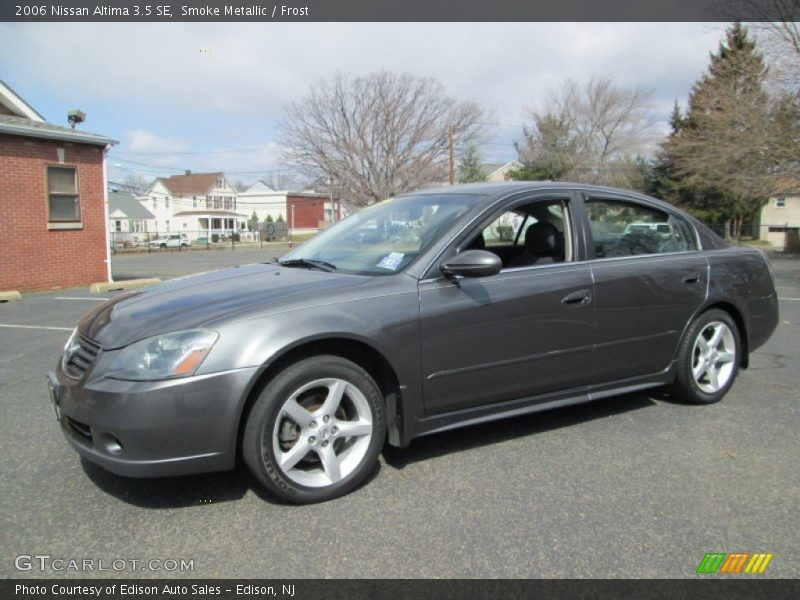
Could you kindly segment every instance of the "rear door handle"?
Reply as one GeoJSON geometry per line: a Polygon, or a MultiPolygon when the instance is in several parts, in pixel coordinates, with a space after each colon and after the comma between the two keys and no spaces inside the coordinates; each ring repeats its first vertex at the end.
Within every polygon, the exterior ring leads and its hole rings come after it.
{"type": "Polygon", "coordinates": [[[700,281],[700,274],[698,273],[690,273],[682,278],[682,282],[687,284],[691,284],[696,283],[700,281]]]}
{"type": "Polygon", "coordinates": [[[588,305],[591,301],[591,295],[589,290],[584,289],[569,294],[562,299],[562,304],[571,308],[588,305]]]}

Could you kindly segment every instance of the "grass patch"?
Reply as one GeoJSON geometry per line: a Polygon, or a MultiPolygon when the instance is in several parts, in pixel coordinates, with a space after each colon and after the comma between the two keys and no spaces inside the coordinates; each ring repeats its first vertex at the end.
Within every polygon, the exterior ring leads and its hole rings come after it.
{"type": "Polygon", "coordinates": [[[767,240],[757,239],[751,239],[747,240],[743,239],[739,241],[740,245],[755,247],[771,247],[772,243],[767,240]]]}
{"type": "Polygon", "coordinates": [[[314,237],[318,233],[303,233],[301,234],[294,234],[289,236],[289,241],[294,242],[304,242],[309,240],[314,237]]]}

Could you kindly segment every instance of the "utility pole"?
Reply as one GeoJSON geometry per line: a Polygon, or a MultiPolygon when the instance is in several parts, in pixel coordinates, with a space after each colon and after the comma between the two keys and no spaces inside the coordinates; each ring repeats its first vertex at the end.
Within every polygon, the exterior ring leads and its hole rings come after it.
{"type": "Polygon", "coordinates": [[[455,174],[454,151],[454,128],[451,123],[449,130],[449,181],[450,185],[455,185],[455,174]]]}

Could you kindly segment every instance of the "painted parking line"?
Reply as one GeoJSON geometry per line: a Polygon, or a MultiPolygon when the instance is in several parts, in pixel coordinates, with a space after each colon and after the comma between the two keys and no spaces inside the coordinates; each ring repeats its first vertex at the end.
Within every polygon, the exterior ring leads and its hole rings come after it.
{"type": "Polygon", "coordinates": [[[98,301],[102,302],[110,299],[109,298],[99,297],[57,297],[59,296],[53,298],[56,300],[73,300],[82,301],[80,300],[87,301],[98,301]]]}
{"type": "Polygon", "coordinates": [[[10,324],[4,324],[0,323],[0,328],[23,329],[55,330],[58,331],[71,331],[75,328],[71,327],[65,327],[43,326],[22,325],[10,324]]]}
{"type": "Polygon", "coordinates": [[[786,301],[800,301],[800,298],[793,298],[780,297],[777,299],[781,300],[786,301]]]}

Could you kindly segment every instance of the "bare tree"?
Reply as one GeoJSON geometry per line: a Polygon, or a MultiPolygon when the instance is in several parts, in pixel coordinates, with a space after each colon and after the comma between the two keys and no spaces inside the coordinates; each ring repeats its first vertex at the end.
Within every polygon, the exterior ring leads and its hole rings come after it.
{"type": "Polygon", "coordinates": [[[259,179],[273,190],[289,190],[306,187],[298,179],[298,178],[286,171],[270,171],[259,179]]]}
{"type": "Polygon", "coordinates": [[[460,143],[471,143],[482,133],[483,110],[474,103],[459,102],[445,94],[443,85],[434,79],[405,74],[400,75],[384,71],[354,78],[340,74],[313,86],[306,98],[289,106],[280,127],[286,162],[312,179],[333,182],[333,186],[352,206],[362,206],[445,178],[448,153],[450,124],[454,127],[460,143]]]}
{"type": "Polygon", "coordinates": [[[123,184],[127,191],[133,194],[144,194],[149,188],[152,183],[152,180],[140,174],[130,173],[124,180],[123,184]]]}
{"type": "Polygon", "coordinates": [[[534,127],[524,129],[525,142],[517,146],[521,161],[532,174],[538,173],[546,177],[597,183],[624,184],[636,156],[647,151],[653,143],[652,92],[641,88],[626,89],[616,86],[610,77],[593,77],[583,85],[569,78],[548,95],[540,107],[526,109],[534,127]]]}

